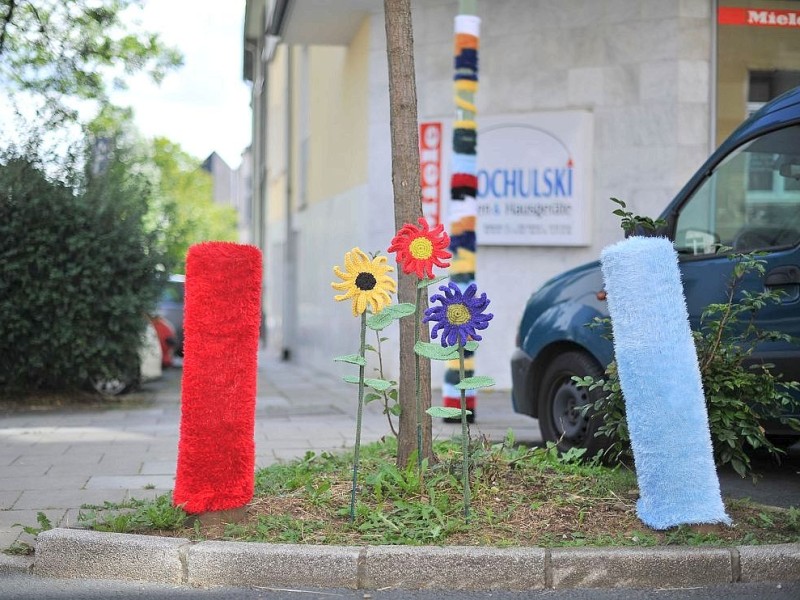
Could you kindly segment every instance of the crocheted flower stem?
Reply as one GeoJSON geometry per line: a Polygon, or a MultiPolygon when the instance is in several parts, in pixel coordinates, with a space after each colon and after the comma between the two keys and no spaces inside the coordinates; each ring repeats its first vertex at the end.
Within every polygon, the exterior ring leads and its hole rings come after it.
{"type": "MultiPolygon", "coordinates": [[[[468,523],[470,519],[470,496],[469,473],[469,434],[467,418],[466,390],[461,388],[460,393],[461,423],[462,435],[462,451],[463,457],[462,470],[464,508],[465,521],[468,523]]],[[[465,380],[465,352],[464,345],[458,342],[459,362],[459,381],[465,380]]]]}
{"type": "MultiPolygon", "coordinates": [[[[354,451],[353,474],[350,509],[350,522],[352,523],[355,519],[355,511],[357,488],[358,467],[359,463],[362,420],[365,383],[365,363],[363,360],[359,367],[358,401],[355,444],[354,451]]],[[[365,359],[366,336],[366,326],[367,314],[366,311],[361,314],[360,345],[359,355],[361,359],[365,359]]]]}
{"type": "MultiPolygon", "coordinates": [[[[421,397],[421,386],[420,363],[421,359],[420,355],[415,352],[415,389],[416,411],[417,451],[417,459],[418,473],[422,474],[423,417],[421,397]]],[[[415,343],[420,340],[420,331],[421,327],[420,312],[420,307],[422,303],[423,294],[426,293],[426,288],[418,286],[416,292],[415,315],[415,328],[414,337],[415,343]]]]}

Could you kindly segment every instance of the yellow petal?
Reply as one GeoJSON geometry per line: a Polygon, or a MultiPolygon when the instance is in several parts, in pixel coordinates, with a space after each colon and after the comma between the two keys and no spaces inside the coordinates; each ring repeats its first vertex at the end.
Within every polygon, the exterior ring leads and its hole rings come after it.
{"type": "Polygon", "coordinates": [[[357,293],[357,289],[350,287],[352,288],[347,289],[347,291],[345,294],[337,295],[334,296],[334,300],[338,301],[342,301],[348,299],[352,297],[357,293]]]}
{"type": "Polygon", "coordinates": [[[366,294],[358,294],[354,300],[354,315],[357,316],[361,314],[366,310],[367,298],[366,294]]]}
{"type": "Polygon", "coordinates": [[[331,283],[331,287],[338,290],[343,290],[350,289],[354,287],[356,287],[352,284],[353,283],[348,281],[345,281],[341,282],[333,282],[331,283]]]}
{"type": "Polygon", "coordinates": [[[337,266],[335,266],[333,270],[334,270],[335,275],[345,280],[352,279],[352,275],[350,273],[343,271],[337,266]]]}

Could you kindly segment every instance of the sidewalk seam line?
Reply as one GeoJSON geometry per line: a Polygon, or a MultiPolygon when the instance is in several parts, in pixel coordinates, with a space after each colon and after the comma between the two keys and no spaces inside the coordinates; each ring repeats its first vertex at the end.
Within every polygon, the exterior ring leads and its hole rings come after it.
{"type": "Polygon", "coordinates": [[[189,558],[188,556],[189,552],[189,548],[194,544],[190,541],[177,548],[178,557],[181,567],[181,585],[188,585],[189,579],[189,564],[188,566],[189,558]]]}
{"type": "Polygon", "coordinates": [[[553,584],[553,577],[551,556],[551,552],[549,548],[546,548],[544,552],[544,585],[545,589],[554,589],[553,584]]]}
{"type": "Polygon", "coordinates": [[[731,583],[737,583],[741,582],[741,557],[737,547],[734,546],[729,548],[730,555],[731,559],[731,583]]]}
{"type": "Polygon", "coordinates": [[[367,554],[369,546],[363,546],[360,551],[357,559],[356,580],[356,589],[364,589],[366,577],[367,554]]]}

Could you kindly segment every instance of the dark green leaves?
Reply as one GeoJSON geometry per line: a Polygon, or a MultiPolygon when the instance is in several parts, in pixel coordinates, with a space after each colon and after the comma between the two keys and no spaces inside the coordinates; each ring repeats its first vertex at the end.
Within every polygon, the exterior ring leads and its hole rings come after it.
{"type": "MultiPolygon", "coordinates": [[[[53,181],[39,168],[37,159],[8,152],[0,162],[0,262],[2,266],[0,292],[0,387],[31,389],[46,388],[60,390],[85,384],[90,377],[127,380],[138,375],[140,336],[146,325],[145,315],[153,310],[158,296],[163,256],[159,242],[144,227],[150,184],[141,175],[127,170],[121,151],[118,160],[111,160],[107,173],[77,187],[53,181]]],[[[65,169],[70,178],[79,177],[65,169]]]]}

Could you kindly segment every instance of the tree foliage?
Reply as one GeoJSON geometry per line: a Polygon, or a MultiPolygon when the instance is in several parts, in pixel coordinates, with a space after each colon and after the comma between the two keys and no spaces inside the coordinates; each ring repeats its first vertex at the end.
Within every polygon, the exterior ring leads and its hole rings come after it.
{"type": "Polygon", "coordinates": [[[0,77],[9,91],[29,92],[42,101],[48,117],[76,119],[75,107],[68,104],[66,99],[107,101],[107,76],[115,87],[125,89],[123,77],[144,71],[159,83],[168,70],[182,64],[182,57],[178,51],[163,44],[158,35],[139,30],[132,22],[132,9],[142,5],[142,0],[4,0],[0,6],[0,77]]]}
{"type": "Polygon", "coordinates": [[[192,244],[210,240],[223,241],[238,241],[237,212],[232,206],[218,205],[213,199],[213,180],[210,174],[200,167],[200,161],[182,150],[179,145],[164,138],[155,138],[152,143],[151,158],[157,170],[161,200],[160,204],[165,228],[167,254],[176,272],[183,272],[186,253],[192,244]]]}
{"type": "Polygon", "coordinates": [[[138,370],[138,353],[147,315],[154,307],[161,282],[165,276],[164,261],[153,234],[146,231],[143,225],[153,187],[147,179],[128,168],[119,154],[103,175],[88,179],[68,167],[61,181],[47,175],[35,152],[7,151],[0,161],[0,264],[4,264],[0,276],[0,387],[8,389],[61,389],[82,386],[91,378],[127,378],[138,370]]]}
{"type": "Polygon", "coordinates": [[[179,144],[163,137],[146,140],[131,126],[131,110],[107,104],[86,127],[91,139],[108,139],[112,147],[121,149],[127,159],[127,167],[148,178],[152,185],[152,192],[148,201],[148,213],[145,223],[146,229],[155,235],[164,251],[172,272],[184,273],[185,256],[190,245],[208,240],[238,241],[238,216],[234,207],[215,203],[213,196],[213,177],[201,167],[201,161],[183,150],[179,144]]]}

